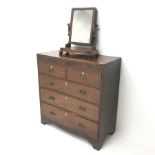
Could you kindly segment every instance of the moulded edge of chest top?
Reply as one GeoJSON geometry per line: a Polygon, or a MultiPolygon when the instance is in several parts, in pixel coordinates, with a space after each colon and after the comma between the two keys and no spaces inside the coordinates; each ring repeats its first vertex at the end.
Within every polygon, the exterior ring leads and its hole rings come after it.
{"type": "Polygon", "coordinates": [[[78,67],[82,68],[86,68],[84,67],[99,69],[99,70],[103,68],[105,66],[102,64],[98,64],[90,63],[82,61],[77,60],[76,62],[76,60],[72,61],[74,60],[67,58],[69,59],[63,59],[55,57],[43,55],[37,54],[37,60],[38,62],[49,63],[55,63],[62,64],[66,66],[75,66],[73,67],[77,68],[75,67],[80,68],[78,67]]]}

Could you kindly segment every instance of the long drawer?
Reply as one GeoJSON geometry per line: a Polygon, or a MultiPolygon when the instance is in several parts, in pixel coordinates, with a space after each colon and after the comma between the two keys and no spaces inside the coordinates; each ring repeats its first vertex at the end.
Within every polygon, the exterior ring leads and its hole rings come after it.
{"type": "Polygon", "coordinates": [[[41,110],[42,116],[43,116],[48,119],[58,123],[64,126],[72,129],[78,132],[86,135],[94,139],[96,139],[98,135],[98,126],[97,124],[83,118],[77,116],[71,113],[57,108],[43,103],[41,105],[41,110]]]}
{"type": "Polygon", "coordinates": [[[41,102],[43,102],[60,107],[78,114],[84,117],[93,121],[94,121],[98,122],[99,118],[99,107],[95,105],[73,98],[66,95],[61,94],[54,91],[53,91],[46,89],[41,89],[40,92],[41,98],[41,102]]]}
{"type": "Polygon", "coordinates": [[[40,82],[40,86],[46,88],[50,88],[58,91],[61,92],[66,93],[64,94],[70,95],[79,99],[85,100],[85,101],[99,105],[100,101],[100,90],[98,89],[92,88],[78,84],[74,83],[75,82],[70,82],[58,79],[55,78],[51,76],[39,75],[40,82]]]}

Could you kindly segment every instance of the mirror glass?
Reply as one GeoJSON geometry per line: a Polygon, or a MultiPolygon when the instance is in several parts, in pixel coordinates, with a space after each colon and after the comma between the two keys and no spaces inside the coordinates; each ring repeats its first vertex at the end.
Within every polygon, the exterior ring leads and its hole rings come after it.
{"type": "Polygon", "coordinates": [[[90,41],[91,37],[92,24],[93,16],[93,10],[89,9],[87,10],[75,10],[73,11],[72,20],[72,25],[71,30],[72,28],[71,35],[71,43],[84,43],[89,44],[91,40],[90,41]]]}

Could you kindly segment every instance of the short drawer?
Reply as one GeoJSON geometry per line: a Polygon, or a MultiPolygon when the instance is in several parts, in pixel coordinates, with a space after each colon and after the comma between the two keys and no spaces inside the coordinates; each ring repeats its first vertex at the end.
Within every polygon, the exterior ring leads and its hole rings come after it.
{"type": "Polygon", "coordinates": [[[53,62],[49,63],[40,62],[39,61],[38,66],[39,73],[41,73],[54,76],[54,77],[58,77],[62,79],[66,78],[65,77],[65,67],[61,64],[55,63],[51,63],[53,62]]]}
{"type": "Polygon", "coordinates": [[[96,139],[98,135],[98,124],[92,122],[83,118],[76,116],[77,115],[60,109],[53,106],[52,106],[45,104],[41,104],[41,110],[42,116],[52,121],[57,122],[57,123],[66,127],[74,130],[78,132],[86,135],[94,139],[96,139]]]}
{"type": "Polygon", "coordinates": [[[97,88],[100,88],[101,78],[101,74],[100,70],[94,68],[94,69],[87,68],[85,67],[86,68],[70,67],[70,65],[67,69],[67,79],[70,81],[77,82],[81,84],[97,88]]]}
{"type": "Polygon", "coordinates": [[[50,88],[66,94],[86,101],[92,103],[99,105],[100,101],[100,90],[95,88],[92,88],[85,86],[72,82],[64,81],[65,80],[56,79],[56,78],[43,75],[41,75],[39,76],[40,82],[40,86],[44,88],[50,88]]]}
{"type": "Polygon", "coordinates": [[[41,102],[43,102],[60,107],[72,112],[77,113],[77,114],[82,116],[93,121],[94,121],[98,122],[99,118],[99,107],[95,105],[79,100],[68,96],[66,95],[61,94],[51,90],[45,89],[41,89],[40,92],[41,98],[41,102]]]}

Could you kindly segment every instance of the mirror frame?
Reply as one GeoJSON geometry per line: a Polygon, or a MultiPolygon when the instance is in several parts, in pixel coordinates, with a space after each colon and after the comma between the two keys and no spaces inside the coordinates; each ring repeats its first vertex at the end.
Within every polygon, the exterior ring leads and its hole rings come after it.
{"type": "Polygon", "coordinates": [[[97,9],[94,7],[89,7],[87,8],[72,8],[71,15],[70,25],[69,32],[69,44],[81,45],[92,46],[93,42],[93,35],[95,35],[96,31],[95,33],[96,29],[94,28],[96,28],[97,16],[97,9]],[[90,38],[88,43],[78,42],[73,42],[71,41],[72,35],[72,27],[73,23],[74,11],[75,11],[77,10],[93,10],[92,22],[91,25],[90,38]]]}

